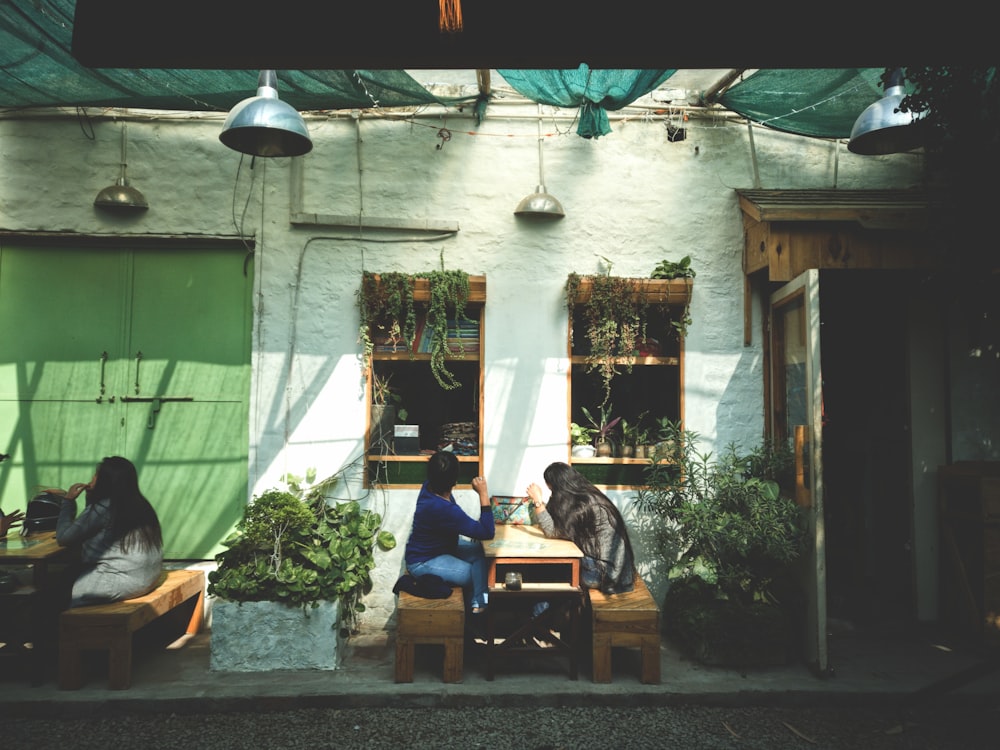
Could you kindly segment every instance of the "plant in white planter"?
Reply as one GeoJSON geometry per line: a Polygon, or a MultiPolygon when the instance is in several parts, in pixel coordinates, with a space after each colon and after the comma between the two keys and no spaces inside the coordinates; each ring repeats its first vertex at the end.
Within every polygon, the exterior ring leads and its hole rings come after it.
{"type": "Polygon", "coordinates": [[[289,478],[289,490],[271,489],[252,499],[234,535],[224,542],[226,549],[216,556],[217,569],[209,573],[208,593],[215,598],[212,608],[212,670],[247,671],[257,669],[337,668],[338,638],[356,631],[358,613],[365,610],[360,597],[372,589],[371,572],[375,565],[374,548],[393,549],[396,540],[390,532],[380,530],[381,517],[355,502],[327,503],[326,494],[340,478],[338,474],[303,492],[296,477],[289,478]]]}
{"type": "Polygon", "coordinates": [[[575,457],[591,457],[595,455],[596,450],[592,442],[594,436],[595,430],[574,422],[571,422],[571,454],[575,457]]]}

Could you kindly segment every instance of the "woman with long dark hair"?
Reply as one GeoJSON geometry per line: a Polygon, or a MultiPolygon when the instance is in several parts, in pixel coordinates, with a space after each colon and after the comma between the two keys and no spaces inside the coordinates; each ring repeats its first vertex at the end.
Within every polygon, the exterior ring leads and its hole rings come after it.
{"type": "Polygon", "coordinates": [[[56,539],[61,546],[79,546],[81,568],[72,585],[70,607],[127,599],[142,595],[156,587],[162,571],[163,557],[161,526],[154,508],[140,490],[135,466],[124,457],[114,456],[103,459],[90,483],[76,483],[67,490],[47,490],[63,497],[56,529],[56,539]],[[86,491],[86,505],[78,516],[76,498],[86,491]]]}
{"type": "Polygon", "coordinates": [[[545,536],[568,539],[574,542],[585,555],[581,563],[581,582],[585,587],[597,589],[610,594],[633,590],[636,575],[634,557],[623,516],[609,498],[579,472],[566,463],[554,462],[545,469],[543,477],[552,495],[546,505],[543,501],[543,490],[535,482],[528,486],[527,493],[533,503],[538,523],[545,536]]]}

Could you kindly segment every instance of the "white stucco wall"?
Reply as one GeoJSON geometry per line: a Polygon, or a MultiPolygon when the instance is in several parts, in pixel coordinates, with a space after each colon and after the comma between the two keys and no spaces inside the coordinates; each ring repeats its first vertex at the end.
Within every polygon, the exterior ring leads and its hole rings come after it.
{"type": "MultiPolygon", "coordinates": [[[[919,180],[919,156],[856,157],[842,145],[755,128],[752,145],[746,125],[713,118],[688,120],[686,141],[669,142],[664,122],[654,116],[612,121],[613,133],[594,141],[577,137],[572,112],[548,113],[542,124],[545,185],[564,205],[567,216],[554,224],[525,223],[512,215],[515,205],[538,184],[538,133],[535,104],[496,103],[478,127],[467,112],[427,113],[405,120],[373,114],[308,119],[315,149],[301,160],[301,211],[458,223],[454,236],[423,236],[289,224],[294,197],[291,160],[242,158],[218,142],[222,116],[129,113],[128,178],[149,199],[149,211],[129,219],[105,216],[92,207],[94,195],[119,176],[119,125],[104,117],[78,118],[75,111],[45,118],[0,117],[0,229],[11,231],[238,235],[256,238],[250,479],[252,493],[270,488],[285,472],[329,474],[361,455],[365,416],[355,300],[361,270],[423,272],[443,265],[487,276],[484,462],[491,492],[520,493],[552,460],[566,460],[566,322],[562,288],[569,272],[596,273],[605,255],[618,276],[648,276],[659,261],[691,255],[696,276],[686,351],[685,423],[713,450],[732,441],[753,444],[762,435],[761,354],[758,325],[751,346],[743,343],[742,225],[735,188],[858,188],[911,187],[919,180]]],[[[359,480],[341,488],[344,497],[366,497],[400,542],[394,553],[381,554],[365,623],[377,627],[393,614],[392,584],[398,575],[416,493],[411,490],[367,494],[359,480]]],[[[476,504],[472,491],[459,491],[459,501],[472,512],[476,504]]],[[[611,493],[627,512],[629,493],[611,493]]]]}

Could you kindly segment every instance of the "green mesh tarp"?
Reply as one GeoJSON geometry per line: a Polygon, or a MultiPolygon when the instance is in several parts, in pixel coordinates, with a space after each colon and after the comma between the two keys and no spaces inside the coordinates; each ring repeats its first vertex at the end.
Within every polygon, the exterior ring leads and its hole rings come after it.
{"type": "Polygon", "coordinates": [[[621,109],[655,89],[674,73],[675,69],[643,70],[593,70],[584,64],[575,70],[497,70],[510,86],[527,98],[539,103],[566,108],[579,106],[580,112],[577,133],[586,138],[596,138],[611,132],[607,111],[621,109]]]}
{"type": "MultiPolygon", "coordinates": [[[[214,70],[89,69],[79,64],[71,54],[75,0],[0,0],[0,108],[63,106],[93,106],[192,111],[227,111],[241,100],[256,94],[258,71],[214,70]]],[[[320,70],[314,71],[278,71],[278,90],[281,99],[301,111],[407,106],[443,103],[404,71],[320,70]]]]}
{"type": "Polygon", "coordinates": [[[837,139],[849,138],[854,123],[861,113],[884,94],[880,78],[885,68],[845,68],[841,69],[768,69],[758,71],[728,89],[718,101],[722,106],[755,122],[777,130],[806,136],[837,139]]]}

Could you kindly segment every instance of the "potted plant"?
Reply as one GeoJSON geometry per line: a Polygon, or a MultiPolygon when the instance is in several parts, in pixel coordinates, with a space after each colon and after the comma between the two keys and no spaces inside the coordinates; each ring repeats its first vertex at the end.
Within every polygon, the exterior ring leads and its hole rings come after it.
{"type": "Polygon", "coordinates": [[[386,454],[391,452],[393,445],[396,417],[405,422],[409,413],[402,405],[402,398],[398,391],[392,384],[392,373],[380,374],[373,369],[372,376],[371,438],[370,443],[370,450],[375,453],[386,454]]]}
{"type": "Polygon", "coordinates": [[[328,494],[339,481],[340,472],[306,489],[298,477],[286,477],[287,489],[271,489],[252,498],[234,533],[223,543],[226,548],[215,557],[217,568],[209,573],[208,594],[214,598],[212,608],[211,669],[221,671],[247,671],[277,669],[336,669],[339,662],[339,639],[356,632],[358,615],[365,607],[360,598],[371,589],[375,546],[387,551],[395,546],[394,535],[381,529],[381,515],[361,508],[357,501],[328,503],[328,494]]]}
{"type": "MultiPolygon", "coordinates": [[[[642,422],[648,412],[643,412],[631,422],[622,417],[621,424],[622,439],[621,452],[622,457],[630,457],[634,456],[639,457],[639,451],[640,443],[639,438],[642,433],[642,422]]],[[[642,457],[645,457],[645,451],[643,447],[642,457]]]]}
{"type": "Polygon", "coordinates": [[[593,442],[595,430],[574,422],[570,425],[571,440],[572,446],[571,451],[571,455],[575,457],[593,457],[596,451],[593,442]]]}
{"type": "Polygon", "coordinates": [[[583,413],[593,426],[593,443],[595,447],[597,456],[611,457],[614,452],[614,445],[610,435],[621,420],[621,416],[612,418],[610,415],[611,407],[602,405],[600,409],[600,418],[596,419],[586,407],[580,407],[583,413]]]}
{"type": "Polygon", "coordinates": [[[454,336],[456,326],[474,322],[466,315],[466,307],[469,297],[469,275],[462,270],[441,270],[412,274],[393,272],[378,274],[363,270],[361,284],[357,292],[357,301],[360,314],[359,340],[362,345],[363,365],[369,366],[377,343],[397,351],[407,351],[412,356],[425,338],[432,373],[442,389],[451,390],[462,386],[445,364],[448,357],[462,358],[465,351],[459,337],[454,336]],[[419,279],[427,281],[429,293],[425,311],[418,310],[414,297],[415,282],[419,279]]]}
{"type": "Polygon", "coordinates": [[[717,459],[696,449],[698,434],[678,428],[658,454],[667,460],[647,466],[645,486],[638,491],[637,508],[658,518],[657,553],[666,569],[669,585],[663,604],[665,630],[687,652],[703,663],[741,667],[781,663],[798,656],[804,600],[791,567],[802,551],[805,528],[800,510],[785,489],[790,476],[791,454],[787,448],[766,443],[745,452],[730,444],[717,459]]]}

